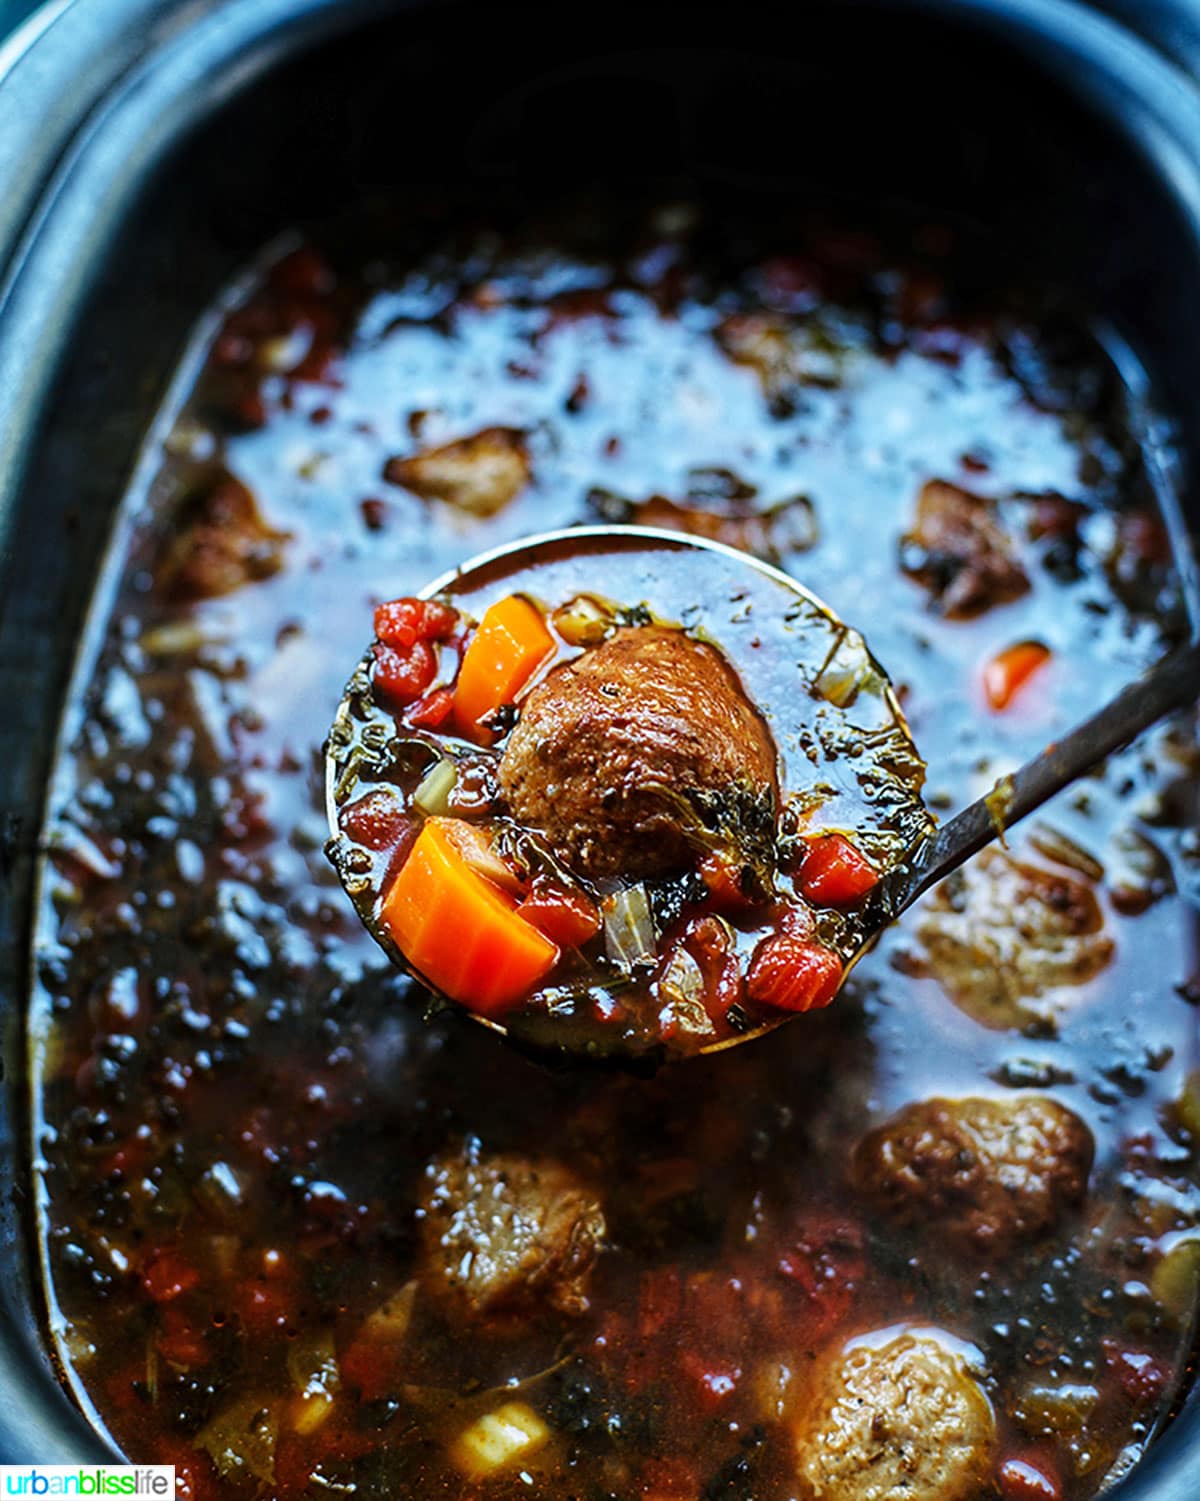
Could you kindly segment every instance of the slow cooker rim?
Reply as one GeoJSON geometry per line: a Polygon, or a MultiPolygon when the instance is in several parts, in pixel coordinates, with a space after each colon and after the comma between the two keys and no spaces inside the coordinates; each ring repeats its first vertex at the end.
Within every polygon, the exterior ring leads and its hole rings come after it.
{"type": "MultiPolygon", "coordinates": [[[[0,577],[12,566],[8,538],[29,449],[71,333],[115,228],[156,166],[180,139],[225,100],[315,37],[342,31],[408,4],[403,0],[213,0],[199,8],[165,0],[119,0],[123,16],[179,22],[123,54],[125,63],[62,140],[28,216],[20,226],[0,227],[0,267],[8,264],[8,280],[0,286],[0,449],[9,459],[0,479],[0,577]]],[[[1136,106],[1137,119],[1122,117],[1119,123],[1149,162],[1157,163],[1200,252],[1200,94],[1173,65],[1115,21],[1087,10],[1075,0],[897,0],[907,5],[1016,34],[1076,64],[1075,89],[1096,104],[1122,96],[1136,106]]],[[[37,1435],[57,1458],[66,1453],[91,1462],[113,1458],[113,1452],[48,1371],[39,1367],[9,1385],[9,1400],[0,1411],[0,1451],[37,1435]]],[[[1182,1412],[1133,1473],[1108,1493],[1127,1501],[1185,1501],[1193,1495],[1185,1430],[1200,1416],[1200,1397],[1194,1389],[1182,1412]]],[[[51,39],[64,18],[93,17],[103,6],[111,20],[115,0],[68,0],[0,76],[0,139],[3,135],[6,82],[51,39]]],[[[4,1360],[21,1359],[18,1339],[0,1322],[4,1360]]]]}

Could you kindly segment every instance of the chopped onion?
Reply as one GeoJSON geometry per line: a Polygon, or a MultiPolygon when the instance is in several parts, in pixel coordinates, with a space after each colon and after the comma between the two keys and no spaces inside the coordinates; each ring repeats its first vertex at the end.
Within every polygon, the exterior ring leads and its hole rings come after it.
{"type": "Polygon", "coordinates": [[[271,1486],[275,1480],[275,1454],[278,1426],[274,1404],[253,1394],[239,1398],[216,1414],[197,1434],[193,1443],[208,1453],[222,1479],[245,1480],[249,1477],[271,1486]]]}
{"type": "Polygon", "coordinates": [[[704,979],[700,966],[686,948],[678,947],[673,953],[658,982],[658,989],[664,1000],[671,1002],[695,1003],[701,1000],[704,988],[704,979]]]}
{"type": "Polygon", "coordinates": [[[292,1427],[296,1432],[311,1433],[327,1416],[340,1380],[332,1330],[326,1329],[299,1337],[289,1348],[287,1354],[287,1370],[299,1399],[292,1412],[292,1427]]]}
{"type": "Polygon", "coordinates": [[[493,847],[490,839],[481,829],[462,819],[445,819],[442,824],[445,833],[464,862],[487,880],[514,895],[524,893],[524,885],[519,876],[493,847]]]}
{"type": "Polygon", "coordinates": [[[205,1171],[195,1185],[195,1194],[201,1205],[217,1219],[227,1223],[234,1221],[243,1206],[243,1188],[239,1176],[230,1165],[222,1161],[216,1161],[205,1171]]]}
{"type": "Polygon", "coordinates": [[[848,708],[855,700],[860,692],[878,693],[884,685],[860,635],[847,631],[822,668],[814,684],[815,691],[822,697],[842,709],[848,708]]]}
{"type": "Polygon", "coordinates": [[[646,889],[639,883],[615,893],[603,901],[605,947],[608,958],[614,963],[626,968],[653,961],[656,956],[657,936],[646,889]]]}
{"type": "Polygon", "coordinates": [[[681,1031],[693,1037],[712,1037],[716,1030],[709,1015],[704,1008],[704,973],[693,957],[681,945],[668,960],[658,982],[658,997],[664,1004],[659,1020],[666,1031],[681,1031]]]}
{"type": "Polygon", "coordinates": [[[373,1340],[395,1345],[403,1342],[407,1336],[420,1284],[414,1279],[404,1285],[368,1316],[362,1330],[373,1340]]]}
{"type": "Polygon", "coordinates": [[[287,1371],[299,1396],[311,1396],[319,1392],[332,1392],[338,1384],[338,1368],[332,1331],[326,1329],[299,1336],[289,1344],[287,1351],[287,1371]]]}
{"type": "Polygon", "coordinates": [[[553,626],[560,638],[569,645],[583,647],[599,644],[611,630],[613,623],[612,613],[592,596],[579,595],[557,609],[552,616],[553,626]]]}
{"type": "Polygon", "coordinates": [[[413,803],[426,817],[444,814],[447,810],[450,795],[456,785],[457,771],[454,761],[449,758],[440,758],[423,777],[413,796],[413,803]]]}

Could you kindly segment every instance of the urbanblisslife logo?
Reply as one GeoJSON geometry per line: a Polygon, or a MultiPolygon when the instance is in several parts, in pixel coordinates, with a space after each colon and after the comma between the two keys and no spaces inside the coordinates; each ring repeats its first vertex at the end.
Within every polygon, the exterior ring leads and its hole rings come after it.
{"type": "Polygon", "coordinates": [[[175,1467],[171,1465],[126,1466],[122,1465],[83,1466],[0,1465],[0,1497],[46,1498],[113,1497],[131,1498],[135,1501],[172,1501],[175,1496],[175,1467]]]}

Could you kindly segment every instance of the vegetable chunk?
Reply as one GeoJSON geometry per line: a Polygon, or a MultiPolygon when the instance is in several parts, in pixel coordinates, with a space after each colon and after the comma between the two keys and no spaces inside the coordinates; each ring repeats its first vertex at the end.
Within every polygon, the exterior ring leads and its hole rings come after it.
{"type": "Polygon", "coordinates": [[[453,1447],[452,1457],[457,1467],[472,1479],[481,1479],[530,1457],[544,1447],[550,1439],[550,1429],[526,1403],[510,1402],[479,1419],[460,1435],[453,1447]]]}
{"type": "MultiPolygon", "coordinates": [[[[500,1016],[517,1004],[558,961],[559,947],[517,912],[512,898],[483,876],[463,853],[463,840],[456,838],[458,820],[433,817],[426,821],[409,855],[385,897],[379,919],[409,962],[437,989],[472,1010],[489,1017],[500,1016]]],[[[464,825],[464,834],[473,844],[475,831],[464,825]]]]}
{"type": "Polygon", "coordinates": [[[454,713],[460,733],[487,744],[494,738],[485,721],[504,705],[512,701],[554,649],[553,639],[539,611],[528,600],[513,594],[493,604],[485,613],[463,659],[454,694],[454,713]]]}

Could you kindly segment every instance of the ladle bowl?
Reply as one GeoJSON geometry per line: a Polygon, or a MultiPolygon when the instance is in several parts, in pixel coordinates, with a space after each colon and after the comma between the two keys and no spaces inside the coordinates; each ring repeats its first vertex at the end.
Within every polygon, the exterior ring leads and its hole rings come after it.
{"type": "MultiPolygon", "coordinates": [[[[526,583],[531,569],[545,575],[550,595],[587,588],[590,559],[610,553],[626,564],[623,599],[643,602],[666,618],[677,606],[670,581],[660,574],[663,559],[720,561],[729,596],[748,617],[756,606],[771,600],[826,626],[834,639],[859,651],[878,676],[875,709],[912,746],[912,736],[892,683],[862,637],[813,591],[773,565],[720,543],[675,532],[645,527],[596,526],[551,532],[519,539],[478,555],[426,585],[418,596],[469,605],[475,614],[509,592],[518,571],[526,583]]],[[[1193,703],[1200,694],[1200,645],[1194,642],[1177,649],[1124,689],[1114,700],[936,829],[930,814],[891,863],[866,904],[857,948],[842,957],[847,974],[880,933],[924,892],[1059,791],[1165,715],[1193,703]]],[[[576,1050],[563,1040],[561,1029],[545,1036],[525,1019],[509,1025],[441,997],[359,905],[368,928],[393,961],[434,995],[523,1049],[544,1058],[584,1058],[618,1063],[642,1072],[658,1067],[669,1056],[663,1045],[606,1045],[590,1033],[576,1050]]],[[[331,837],[329,852],[352,899],[363,894],[336,855],[344,837],[338,819],[356,777],[355,756],[364,753],[363,704],[370,700],[369,649],[348,681],[326,744],[326,805],[331,837]]],[[[777,743],[784,743],[812,692],[811,670],[807,682],[798,680],[788,704],[774,704],[769,718],[777,743]]],[[[701,1045],[691,1056],[720,1052],[772,1031],[799,1013],[782,1011],[759,1018],[747,1030],[701,1045]]],[[[379,713],[373,738],[377,745],[384,733],[379,713]]]]}

